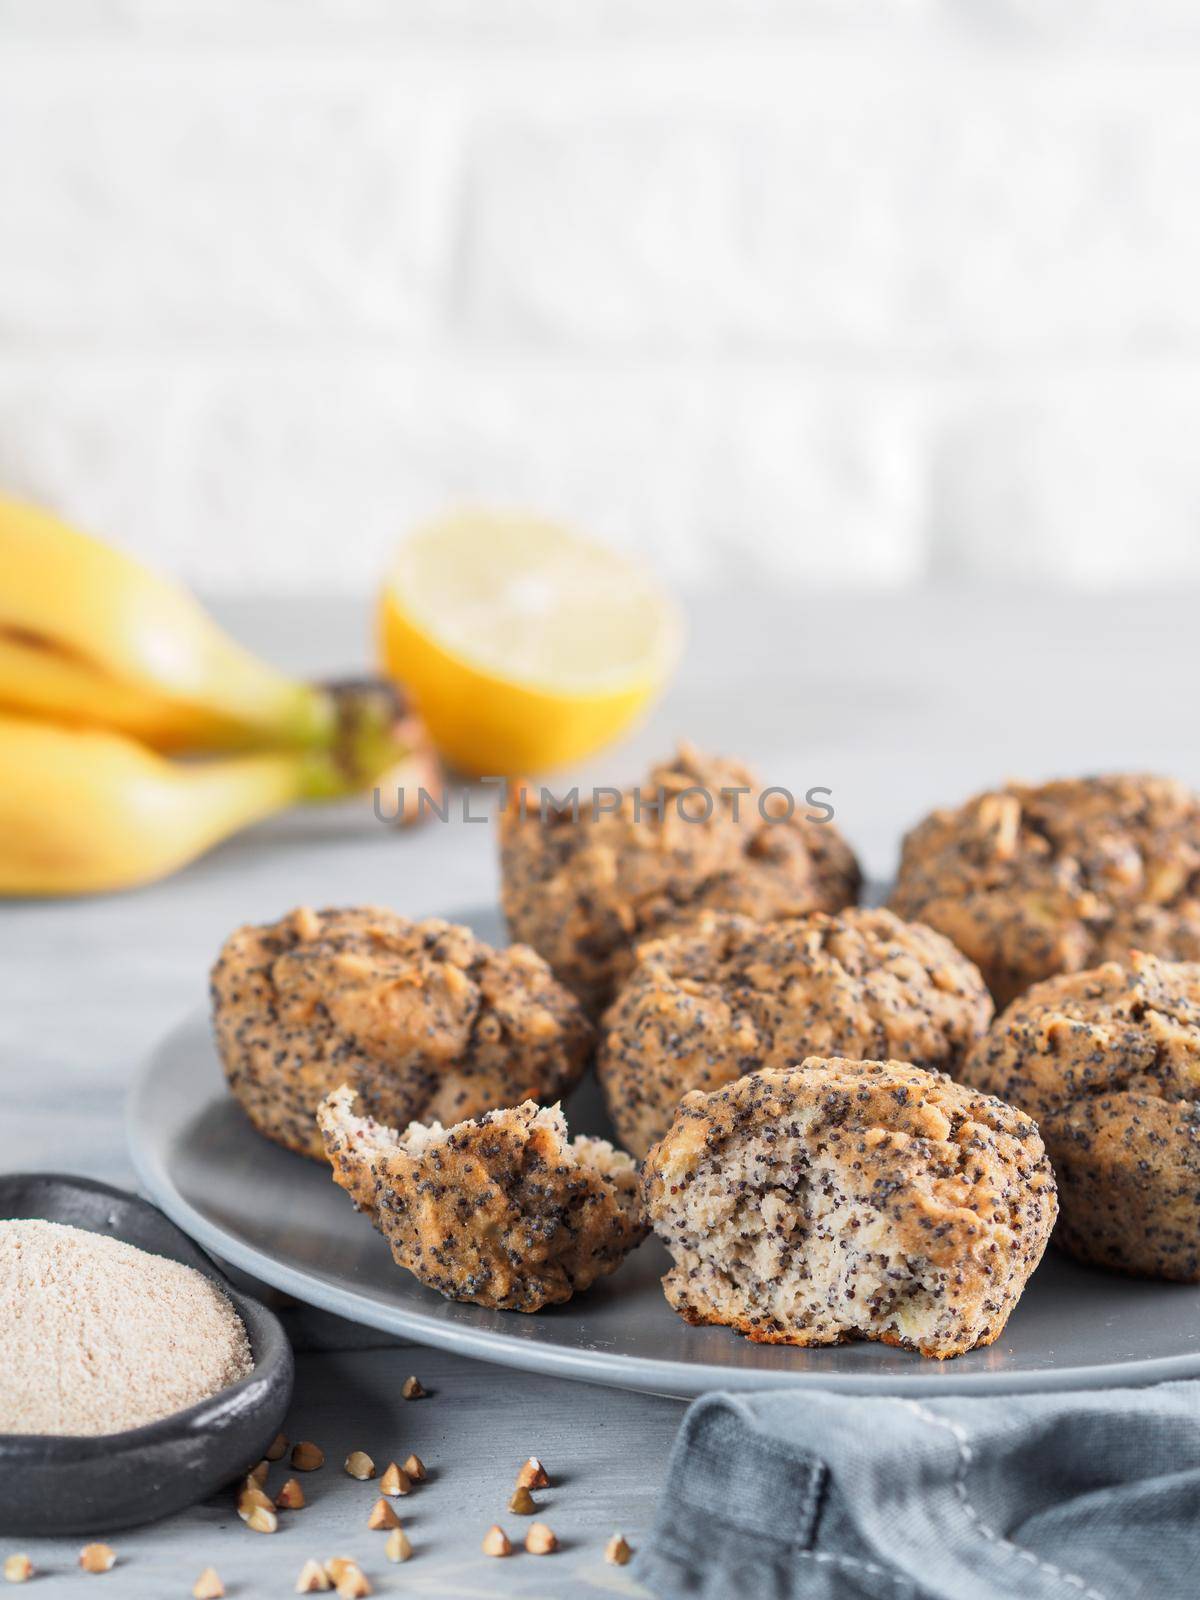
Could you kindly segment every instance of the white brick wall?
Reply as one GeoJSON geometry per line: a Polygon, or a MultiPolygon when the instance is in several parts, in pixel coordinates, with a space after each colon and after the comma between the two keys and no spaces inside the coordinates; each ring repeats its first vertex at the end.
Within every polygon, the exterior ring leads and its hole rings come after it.
{"type": "Polygon", "coordinates": [[[535,505],[651,555],[677,579],[727,581],[745,570],[809,581],[899,585],[945,575],[1100,586],[1200,580],[1200,205],[1200,7],[1182,0],[619,0],[0,0],[0,484],[46,500],[213,589],[370,585],[397,534],[415,519],[461,499],[535,505]]]}

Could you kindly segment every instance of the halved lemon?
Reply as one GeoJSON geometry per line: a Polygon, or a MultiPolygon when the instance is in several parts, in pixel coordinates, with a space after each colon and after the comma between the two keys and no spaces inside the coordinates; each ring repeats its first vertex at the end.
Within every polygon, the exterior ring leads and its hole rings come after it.
{"type": "Polygon", "coordinates": [[[452,764],[469,775],[515,775],[542,771],[579,759],[610,741],[626,728],[661,690],[677,659],[681,630],[675,606],[639,563],[547,522],[520,515],[466,512],[424,526],[404,540],[385,582],[380,605],[380,640],[385,670],[412,692],[435,744],[452,764]]]}

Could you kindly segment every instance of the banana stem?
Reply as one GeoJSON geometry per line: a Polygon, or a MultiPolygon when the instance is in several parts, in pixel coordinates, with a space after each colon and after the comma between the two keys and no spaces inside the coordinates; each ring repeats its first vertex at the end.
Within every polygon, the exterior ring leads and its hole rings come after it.
{"type": "MultiPolygon", "coordinates": [[[[334,736],[338,723],[338,710],[335,696],[323,684],[297,684],[290,705],[282,709],[275,737],[267,726],[257,736],[263,742],[303,748],[325,744],[334,736]]],[[[255,739],[256,731],[251,727],[246,734],[249,740],[255,739]]]]}
{"type": "Polygon", "coordinates": [[[284,684],[276,699],[239,720],[236,716],[183,730],[179,737],[156,741],[163,748],[196,753],[261,749],[288,751],[336,751],[339,757],[360,769],[370,753],[354,748],[373,731],[378,738],[405,714],[402,699],[397,689],[383,678],[284,684]]]}
{"type": "Polygon", "coordinates": [[[276,751],[185,763],[182,768],[188,789],[211,804],[210,816],[224,814],[232,826],[246,825],[298,802],[321,803],[348,797],[364,790],[411,751],[411,744],[398,726],[360,719],[356,712],[330,747],[305,751],[276,751]]]}
{"type": "Polygon", "coordinates": [[[396,687],[383,679],[346,680],[324,686],[336,713],[335,731],[326,748],[310,753],[305,778],[305,798],[328,799],[363,791],[383,774],[412,754],[420,739],[420,730],[396,687]]]}

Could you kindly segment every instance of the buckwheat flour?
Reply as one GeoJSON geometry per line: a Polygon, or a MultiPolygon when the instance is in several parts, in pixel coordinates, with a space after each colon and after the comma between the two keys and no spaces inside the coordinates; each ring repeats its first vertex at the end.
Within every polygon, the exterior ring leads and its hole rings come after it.
{"type": "Polygon", "coordinates": [[[212,1395],[251,1371],[252,1360],[245,1329],[232,1304],[216,1285],[196,1270],[108,1237],[67,1226],[36,1220],[0,1220],[0,1433],[98,1435],[126,1430],[169,1415],[212,1395]]]}

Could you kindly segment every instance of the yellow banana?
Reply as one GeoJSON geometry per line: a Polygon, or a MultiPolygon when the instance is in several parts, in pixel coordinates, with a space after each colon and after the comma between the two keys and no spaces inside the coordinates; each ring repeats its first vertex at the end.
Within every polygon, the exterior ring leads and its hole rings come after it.
{"type": "Polygon", "coordinates": [[[0,708],[119,730],[162,750],[320,744],[333,736],[337,710],[325,690],[296,682],[266,666],[228,637],[189,594],[126,556],[37,509],[0,497],[0,708]]]}
{"type": "Polygon", "coordinates": [[[0,896],[79,894],[121,889],[148,882],[181,867],[236,830],[300,800],[335,798],[365,785],[404,752],[378,729],[364,737],[353,760],[331,749],[278,751],[187,761],[172,760],[123,735],[99,729],[73,727],[0,714],[0,896]]]}

